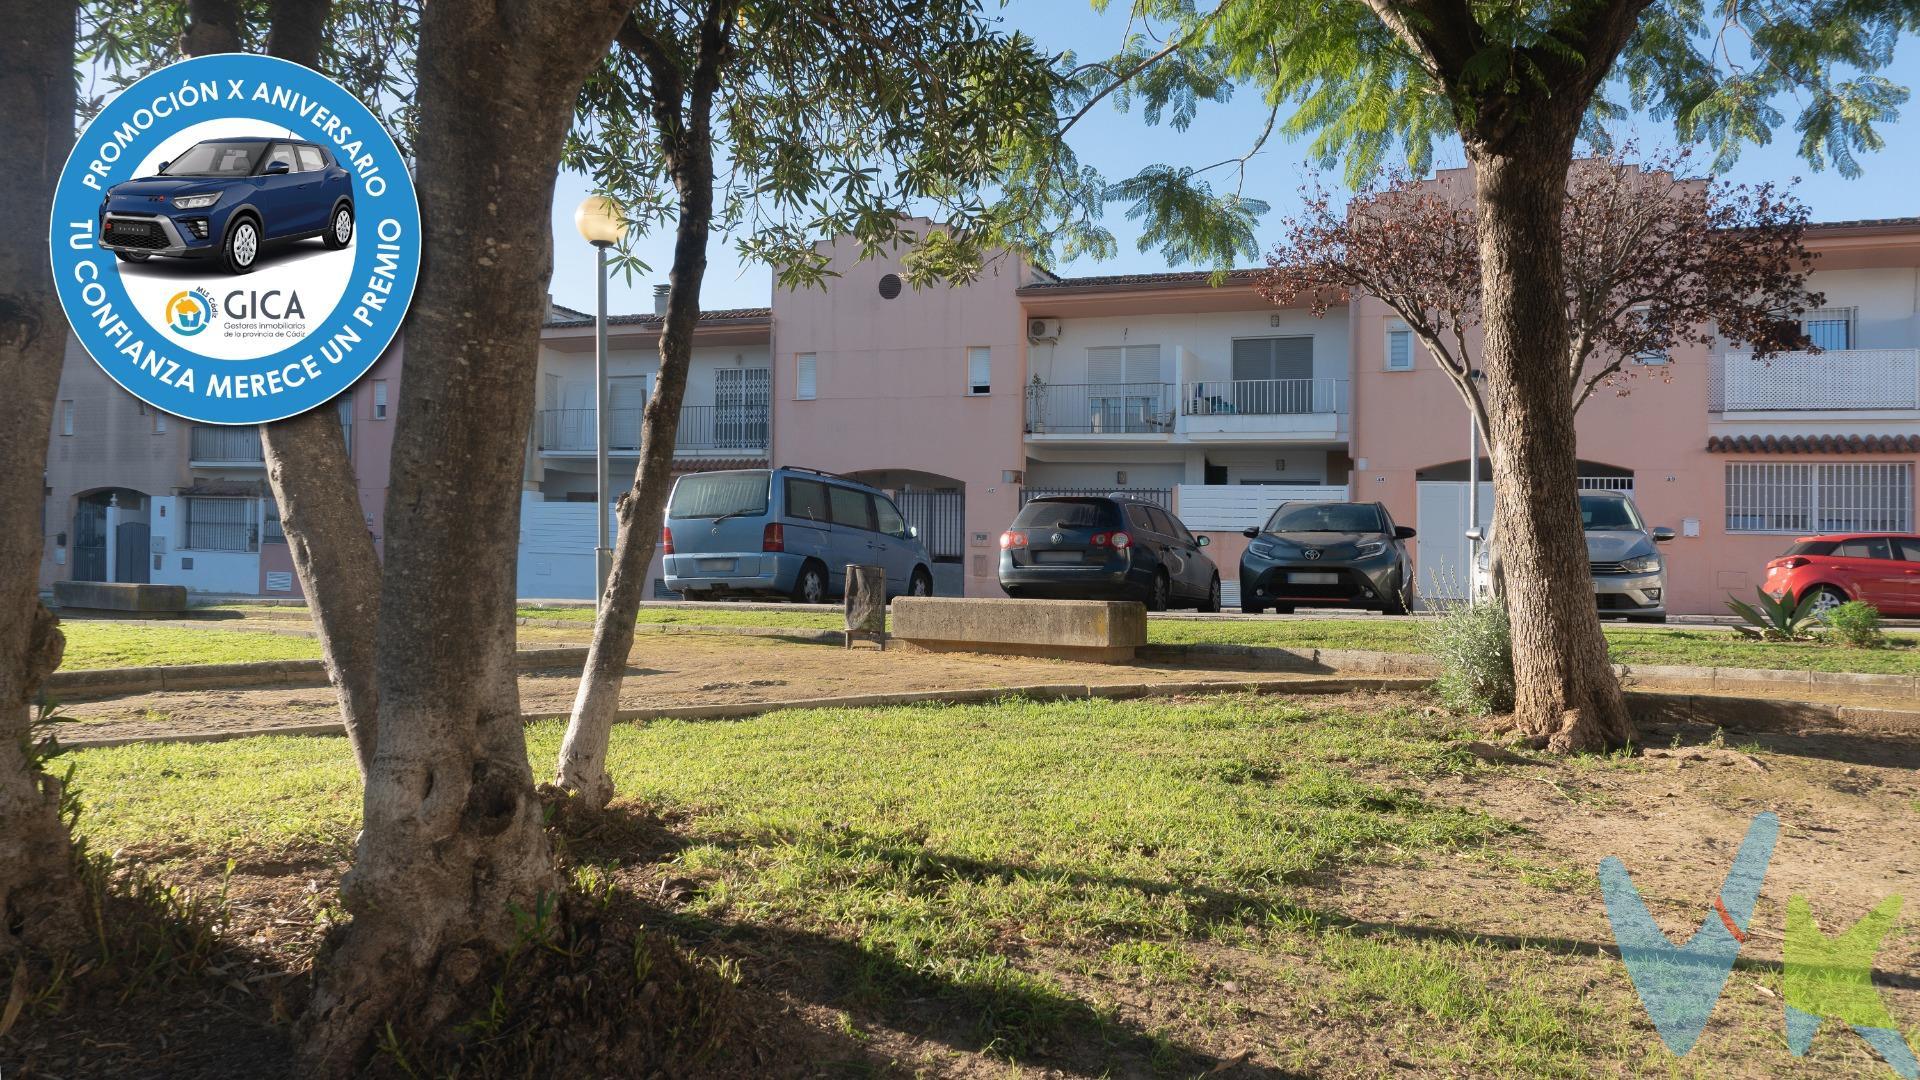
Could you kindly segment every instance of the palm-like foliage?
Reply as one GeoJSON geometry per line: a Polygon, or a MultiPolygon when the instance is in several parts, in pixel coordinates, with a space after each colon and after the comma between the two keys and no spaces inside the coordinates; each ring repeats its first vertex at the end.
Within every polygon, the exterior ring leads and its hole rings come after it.
{"type": "Polygon", "coordinates": [[[1742,634],[1763,640],[1796,641],[1811,639],[1820,621],[1816,612],[1819,593],[1811,590],[1797,600],[1789,592],[1776,600],[1762,589],[1756,588],[1758,605],[1738,600],[1729,600],[1726,605],[1747,624],[1736,627],[1742,634]]]}

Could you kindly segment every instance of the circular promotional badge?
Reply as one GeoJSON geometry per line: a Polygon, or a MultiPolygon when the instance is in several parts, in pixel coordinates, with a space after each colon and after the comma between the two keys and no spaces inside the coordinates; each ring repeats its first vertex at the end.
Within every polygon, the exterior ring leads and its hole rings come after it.
{"type": "Polygon", "coordinates": [[[338,84],[300,65],[262,55],[228,54],[186,60],[155,72],[121,91],[80,134],[55,190],[50,242],[57,291],[76,337],[109,377],[155,408],[196,421],[234,425],[267,423],[316,408],[345,390],[373,364],[399,331],[417,281],[421,249],[419,208],[407,165],[384,128],[363,104],[338,84]]]}

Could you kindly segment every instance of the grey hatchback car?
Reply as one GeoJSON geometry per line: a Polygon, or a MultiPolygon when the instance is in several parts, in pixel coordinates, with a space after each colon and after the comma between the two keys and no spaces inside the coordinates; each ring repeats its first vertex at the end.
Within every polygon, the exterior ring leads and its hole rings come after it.
{"type": "MultiPolygon", "coordinates": [[[[1577,497],[1590,563],[1590,572],[1597,608],[1601,617],[1622,616],[1629,621],[1657,623],[1666,621],[1664,559],[1657,547],[1676,536],[1671,528],[1647,526],[1631,498],[1619,490],[1582,490],[1577,497]]],[[[1474,577],[1476,594],[1484,598],[1494,595],[1499,574],[1497,539],[1488,531],[1476,563],[1474,577]]],[[[1466,534],[1473,539],[1482,539],[1477,529],[1466,534]]]]}

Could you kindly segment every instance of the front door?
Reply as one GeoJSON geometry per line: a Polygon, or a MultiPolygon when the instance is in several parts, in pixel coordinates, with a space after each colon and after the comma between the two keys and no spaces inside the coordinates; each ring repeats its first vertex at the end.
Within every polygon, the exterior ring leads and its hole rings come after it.
{"type": "Polygon", "coordinates": [[[124,522],[117,526],[115,573],[118,582],[143,584],[150,582],[149,527],[146,522],[124,522]]]}
{"type": "Polygon", "coordinates": [[[106,544],[105,505],[97,502],[82,502],[76,511],[74,523],[72,579],[78,581],[106,581],[106,544]]]}
{"type": "Polygon", "coordinates": [[[880,564],[885,566],[889,593],[896,596],[908,590],[912,574],[917,565],[917,557],[907,534],[907,524],[902,514],[891,500],[877,496],[873,500],[876,516],[877,534],[874,538],[874,548],[880,564]]]}

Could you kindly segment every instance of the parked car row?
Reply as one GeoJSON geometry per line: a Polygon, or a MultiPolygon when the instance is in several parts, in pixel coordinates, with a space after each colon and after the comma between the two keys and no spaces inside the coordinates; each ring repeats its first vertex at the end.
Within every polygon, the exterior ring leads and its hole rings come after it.
{"type": "MultiPolygon", "coordinates": [[[[799,467],[690,473],[673,487],[661,541],[667,588],[692,600],[769,595],[820,604],[843,594],[848,564],[885,566],[888,596],[933,594],[933,558],[887,493],[846,477],[799,467]]],[[[1195,535],[1171,510],[1116,492],[1107,496],[1046,496],[1027,501],[1000,539],[999,582],[1011,598],[1136,599],[1151,609],[1221,610],[1221,572],[1206,552],[1210,538],[1195,535]]],[[[1407,544],[1416,530],[1396,524],[1382,503],[1300,501],[1281,504],[1262,525],[1249,529],[1238,569],[1240,610],[1250,615],[1319,605],[1404,614],[1415,602],[1407,544]]],[[[1767,565],[1763,589],[1774,598],[1814,596],[1820,610],[1861,599],[1890,614],[1920,615],[1920,534],[1842,533],[1801,537],[1767,565]]],[[[1666,565],[1659,546],[1675,537],[1672,529],[1648,526],[1630,497],[1618,491],[1583,491],[1578,496],[1596,605],[1601,615],[1655,623],[1666,620],[1666,565]]],[[[1470,586],[1481,598],[1495,595],[1502,570],[1498,536],[1470,530],[1479,547],[1470,586]]]]}

